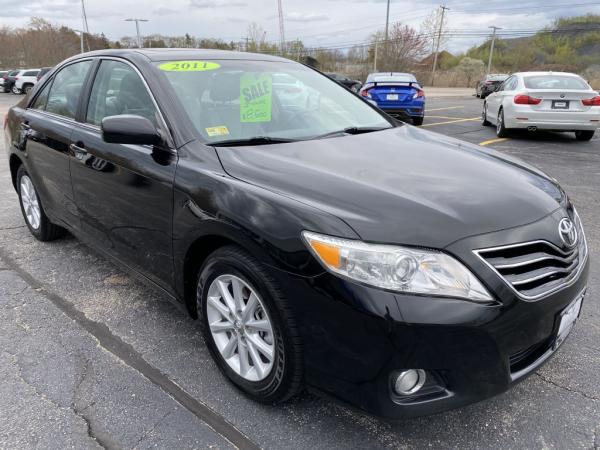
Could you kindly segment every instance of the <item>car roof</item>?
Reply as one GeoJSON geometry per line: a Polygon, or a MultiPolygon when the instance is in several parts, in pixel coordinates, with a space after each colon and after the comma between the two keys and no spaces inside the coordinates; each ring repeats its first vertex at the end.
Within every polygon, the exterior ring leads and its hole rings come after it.
{"type": "Polygon", "coordinates": [[[569,76],[574,77],[581,78],[578,74],[566,72],[550,71],[533,71],[529,72],[519,72],[512,75],[524,77],[525,76],[537,76],[554,75],[569,76]]]}
{"type": "Polygon", "coordinates": [[[227,50],[207,49],[170,48],[154,49],[114,49],[94,51],[78,55],[78,57],[101,56],[117,56],[124,57],[136,55],[143,55],[151,61],[188,60],[200,60],[204,59],[227,60],[251,60],[289,62],[291,60],[271,55],[227,50]]]}

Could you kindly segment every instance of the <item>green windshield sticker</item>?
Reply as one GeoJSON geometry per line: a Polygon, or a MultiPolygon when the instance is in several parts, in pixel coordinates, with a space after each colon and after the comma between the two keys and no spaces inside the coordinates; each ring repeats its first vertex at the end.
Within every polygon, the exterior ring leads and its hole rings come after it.
{"type": "Polygon", "coordinates": [[[191,71],[207,71],[214,70],[220,68],[220,64],[214,62],[206,61],[172,61],[163,63],[158,66],[160,70],[172,72],[177,71],[182,71],[186,72],[191,71]]]}
{"type": "Polygon", "coordinates": [[[240,80],[240,120],[242,123],[257,122],[267,122],[271,121],[272,105],[272,77],[268,74],[261,74],[245,73],[240,80]]]}

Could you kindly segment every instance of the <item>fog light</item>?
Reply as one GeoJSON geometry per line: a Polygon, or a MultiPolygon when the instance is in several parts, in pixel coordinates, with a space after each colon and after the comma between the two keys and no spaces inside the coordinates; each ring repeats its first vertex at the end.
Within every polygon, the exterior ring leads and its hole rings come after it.
{"type": "Polygon", "coordinates": [[[404,395],[408,395],[413,394],[420,390],[425,383],[426,379],[426,374],[424,370],[418,369],[412,369],[401,372],[396,379],[394,387],[397,394],[404,395]]]}

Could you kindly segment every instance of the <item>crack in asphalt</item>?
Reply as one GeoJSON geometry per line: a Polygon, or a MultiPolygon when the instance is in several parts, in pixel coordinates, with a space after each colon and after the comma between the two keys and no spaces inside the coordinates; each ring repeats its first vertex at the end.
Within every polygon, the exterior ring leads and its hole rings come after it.
{"type": "Polygon", "coordinates": [[[575,389],[569,388],[571,387],[564,386],[554,381],[547,378],[539,373],[536,372],[535,375],[548,384],[552,385],[560,389],[573,393],[578,394],[587,399],[595,402],[600,400],[600,398],[595,397],[575,389]]]}
{"type": "Polygon", "coordinates": [[[0,246],[0,259],[19,276],[32,288],[47,299],[64,314],[95,338],[101,348],[112,354],[126,365],[131,367],[189,411],[216,433],[235,447],[241,450],[257,450],[261,448],[228,421],[208,406],[195,398],[174,382],[159,369],[153,366],[131,345],[125,342],[119,337],[113,334],[105,324],[91,320],[71,303],[48,288],[15,262],[9,254],[0,246]]]}
{"type": "Polygon", "coordinates": [[[132,448],[133,448],[133,450],[137,449],[140,444],[152,434],[157,427],[173,413],[176,411],[172,410],[170,411],[169,411],[165,414],[159,420],[155,422],[151,428],[146,431],[142,433],[141,437],[139,439],[132,448]]]}
{"type": "Polygon", "coordinates": [[[117,447],[108,443],[105,439],[100,437],[96,432],[90,418],[84,413],[89,407],[89,405],[82,409],[78,405],[82,385],[88,376],[91,364],[89,359],[82,356],[83,355],[78,354],[80,360],[84,360],[83,369],[73,391],[73,398],[70,407],[76,415],[86,422],[88,436],[97,442],[99,446],[106,450],[110,450],[117,447]]]}
{"type": "Polygon", "coordinates": [[[0,227],[0,231],[5,231],[19,229],[27,227],[24,225],[19,225],[21,226],[7,227],[0,227]]]}
{"type": "Polygon", "coordinates": [[[86,417],[79,414],[74,407],[66,407],[48,397],[48,396],[35,385],[24,377],[18,355],[5,351],[12,359],[16,369],[15,373],[18,379],[26,385],[31,388],[34,394],[43,401],[49,404],[54,408],[60,410],[69,409],[87,425],[88,431],[88,436],[104,448],[105,448],[99,440],[89,432],[89,422],[86,417]]]}

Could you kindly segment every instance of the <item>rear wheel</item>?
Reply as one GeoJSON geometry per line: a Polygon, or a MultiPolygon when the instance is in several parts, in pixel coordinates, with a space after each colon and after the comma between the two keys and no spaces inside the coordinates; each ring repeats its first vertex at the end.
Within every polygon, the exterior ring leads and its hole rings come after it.
{"type": "Polygon", "coordinates": [[[356,93],[358,93],[361,87],[361,85],[357,83],[353,85],[352,85],[350,89],[352,89],[350,90],[356,93]]]}
{"type": "Polygon", "coordinates": [[[17,95],[21,93],[21,90],[16,87],[16,85],[13,85],[11,90],[13,94],[16,94],[17,95]]]}
{"type": "Polygon", "coordinates": [[[578,141],[590,141],[593,137],[595,134],[595,130],[580,130],[575,132],[575,136],[578,141]]]}
{"type": "Polygon", "coordinates": [[[205,341],[219,368],[232,383],[256,401],[270,404],[281,403],[301,391],[303,375],[301,348],[299,334],[286,301],[276,283],[257,259],[235,246],[228,246],[215,251],[201,268],[197,288],[197,306],[205,341]]]}
{"type": "Polygon", "coordinates": [[[417,126],[421,126],[422,125],[424,121],[424,117],[413,117],[412,119],[413,125],[417,126]]]}
{"type": "Polygon", "coordinates": [[[24,218],[27,226],[34,237],[41,241],[49,241],[54,240],[64,235],[65,231],[64,229],[50,222],[44,211],[36,190],[31,179],[24,166],[21,166],[17,173],[17,182],[19,198],[22,212],[24,218]]]}
{"type": "Polygon", "coordinates": [[[509,131],[505,126],[504,115],[504,113],[502,109],[501,109],[498,115],[497,121],[496,132],[497,136],[500,138],[508,137],[509,131]]]}

